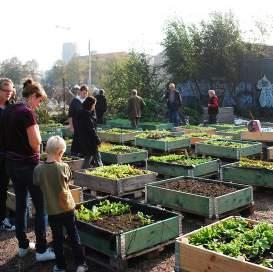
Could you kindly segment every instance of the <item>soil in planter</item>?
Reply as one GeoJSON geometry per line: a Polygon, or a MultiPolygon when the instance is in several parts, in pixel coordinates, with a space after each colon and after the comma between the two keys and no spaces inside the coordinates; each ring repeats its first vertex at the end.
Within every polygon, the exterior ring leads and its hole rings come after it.
{"type": "Polygon", "coordinates": [[[162,187],[173,190],[180,191],[188,193],[195,194],[208,197],[216,197],[220,196],[237,191],[237,189],[233,187],[229,187],[222,184],[211,183],[192,180],[182,180],[180,181],[176,181],[163,184],[160,186],[162,187]]]}
{"type": "Polygon", "coordinates": [[[127,231],[135,229],[140,227],[143,226],[140,220],[137,216],[136,214],[122,214],[124,215],[116,216],[101,216],[101,219],[95,221],[91,221],[92,224],[108,230],[112,232],[127,231]]]}

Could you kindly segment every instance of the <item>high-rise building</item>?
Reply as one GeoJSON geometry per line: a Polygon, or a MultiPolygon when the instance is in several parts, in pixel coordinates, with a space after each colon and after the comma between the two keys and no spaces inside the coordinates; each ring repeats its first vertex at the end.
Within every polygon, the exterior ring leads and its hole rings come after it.
{"type": "Polygon", "coordinates": [[[76,43],[66,42],[68,43],[63,43],[62,56],[62,60],[63,58],[64,63],[68,63],[71,59],[73,56],[77,54],[77,48],[76,43]]]}

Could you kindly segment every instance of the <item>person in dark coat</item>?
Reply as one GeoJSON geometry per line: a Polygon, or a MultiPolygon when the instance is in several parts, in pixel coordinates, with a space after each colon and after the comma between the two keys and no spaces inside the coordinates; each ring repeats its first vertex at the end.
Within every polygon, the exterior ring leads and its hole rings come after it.
{"type": "Polygon", "coordinates": [[[96,105],[96,101],[95,97],[91,96],[86,98],[82,105],[82,109],[78,113],[76,119],[77,124],[75,132],[78,138],[78,144],[79,152],[84,158],[84,162],[82,168],[90,168],[92,163],[96,166],[102,166],[101,158],[99,153],[98,148],[101,143],[96,131],[96,121],[93,113],[96,105]]]}
{"type": "Polygon", "coordinates": [[[182,99],[180,94],[179,91],[177,91],[174,83],[170,83],[169,86],[169,90],[166,92],[165,97],[167,103],[169,118],[169,122],[174,124],[175,127],[179,126],[180,124],[179,109],[182,105],[182,99]]]}
{"type": "Polygon", "coordinates": [[[133,128],[137,128],[139,123],[139,120],[142,114],[142,111],[145,105],[145,103],[141,97],[137,95],[137,90],[135,89],[133,89],[130,97],[128,100],[128,115],[131,122],[131,124],[133,128]]]}
{"type": "Polygon", "coordinates": [[[99,94],[95,96],[96,100],[97,100],[96,104],[96,108],[97,124],[103,124],[104,122],[103,117],[105,113],[107,110],[107,101],[105,95],[105,91],[102,89],[100,89],[99,92],[99,94]]]}
{"type": "Polygon", "coordinates": [[[70,105],[69,108],[68,118],[69,122],[69,128],[70,130],[73,134],[73,139],[71,147],[71,154],[76,156],[80,153],[78,145],[79,145],[78,141],[78,137],[75,132],[77,124],[76,117],[78,113],[82,108],[82,104],[85,100],[88,95],[88,86],[86,85],[82,85],[79,90],[79,94],[72,100],[70,105]]]}
{"type": "Polygon", "coordinates": [[[209,97],[208,106],[208,119],[209,117],[208,123],[211,124],[216,124],[217,120],[217,115],[219,110],[219,106],[218,97],[216,95],[214,90],[209,90],[208,93],[209,97]]]}

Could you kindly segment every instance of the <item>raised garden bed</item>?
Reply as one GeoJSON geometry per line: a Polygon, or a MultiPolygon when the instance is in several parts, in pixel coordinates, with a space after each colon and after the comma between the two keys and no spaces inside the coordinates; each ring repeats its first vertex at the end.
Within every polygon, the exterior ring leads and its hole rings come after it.
{"type": "Polygon", "coordinates": [[[77,171],[74,174],[75,178],[74,183],[80,186],[86,187],[92,190],[111,194],[121,196],[129,192],[144,188],[146,183],[152,182],[156,180],[156,173],[150,171],[137,169],[129,165],[112,165],[110,166],[106,166],[98,167],[94,169],[88,169],[77,171]]]}
{"type": "MultiPolygon", "coordinates": [[[[97,210],[101,203],[106,201],[118,203],[130,206],[130,210],[125,221],[126,213],[124,217],[119,216],[107,215],[100,216],[102,219],[89,222],[86,222],[81,219],[77,219],[77,224],[82,244],[106,255],[112,257],[112,261],[117,263],[128,259],[134,254],[144,252],[148,249],[169,241],[171,241],[181,233],[181,218],[178,214],[147,205],[137,203],[130,200],[110,196],[99,199],[89,201],[82,204],[85,208],[92,210],[97,210]],[[138,212],[142,213],[147,218],[148,215],[152,221],[150,224],[144,225],[136,220],[134,220],[135,216],[138,212]],[[116,229],[117,230],[113,230],[113,224],[116,229]],[[129,225],[131,230],[127,230],[129,225]],[[111,224],[110,229],[109,228],[109,223],[111,224]]],[[[114,209],[116,215],[120,209],[114,209]]]]}
{"type": "Polygon", "coordinates": [[[195,146],[195,151],[197,154],[201,154],[208,155],[221,158],[226,158],[235,159],[239,160],[241,157],[259,154],[262,152],[262,144],[257,142],[246,142],[231,140],[212,140],[205,142],[201,143],[197,143],[195,146]]]}
{"type": "Polygon", "coordinates": [[[237,129],[244,128],[247,126],[243,125],[227,124],[210,124],[210,126],[216,128],[217,132],[218,131],[233,129],[237,129]]]}
{"type": "Polygon", "coordinates": [[[208,271],[215,272],[266,272],[273,271],[272,249],[273,243],[272,237],[273,233],[272,225],[267,223],[262,223],[244,218],[236,217],[229,217],[218,222],[187,234],[181,237],[176,240],[176,259],[175,272],[192,272],[190,271],[200,272],[208,271]]]}
{"type": "Polygon", "coordinates": [[[181,176],[199,176],[213,174],[219,172],[219,160],[215,159],[209,158],[188,157],[183,155],[170,154],[172,155],[158,156],[153,156],[149,158],[148,163],[148,169],[155,172],[168,176],[176,177],[181,176]]]}
{"type": "Polygon", "coordinates": [[[232,137],[232,139],[237,140],[241,140],[241,137],[242,133],[247,132],[247,128],[243,127],[245,128],[237,128],[218,131],[216,133],[217,135],[228,136],[232,137]]]}
{"type": "Polygon", "coordinates": [[[145,161],[148,159],[148,152],[145,150],[134,147],[119,145],[114,145],[103,143],[99,148],[99,149],[103,163],[121,164],[125,164],[134,162],[145,161]]]}
{"type": "Polygon", "coordinates": [[[136,135],[140,133],[139,131],[128,130],[119,128],[112,128],[112,129],[97,131],[97,133],[101,140],[102,141],[113,143],[115,143],[124,144],[122,143],[133,141],[136,135]]]}
{"type": "MultiPolygon", "coordinates": [[[[69,187],[73,198],[76,204],[79,203],[81,203],[83,200],[83,195],[82,188],[78,186],[70,184],[69,187]]],[[[16,205],[15,194],[13,189],[10,189],[7,193],[7,198],[6,205],[8,209],[15,212],[16,210],[16,205]]],[[[30,197],[28,203],[28,207],[29,215],[31,216],[35,214],[35,209],[33,204],[31,200],[31,198],[30,197]]]]}
{"type": "Polygon", "coordinates": [[[172,123],[168,123],[152,122],[142,122],[141,121],[140,126],[143,130],[168,130],[173,128],[173,124],[172,123]]]}
{"type": "Polygon", "coordinates": [[[113,128],[117,127],[115,128],[125,128],[129,129],[131,128],[131,124],[129,120],[127,119],[115,118],[117,119],[106,120],[106,125],[111,127],[113,128]]]}
{"type": "Polygon", "coordinates": [[[185,126],[176,127],[172,130],[177,131],[182,131],[186,134],[197,133],[206,133],[208,135],[212,135],[216,133],[216,129],[212,127],[206,127],[190,125],[187,125],[185,126]]]}
{"type": "Polygon", "coordinates": [[[269,162],[252,160],[248,160],[244,159],[244,160],[235,163],[227,164],[221,167],[221,177],[223,180],[241,183],[250,185],[255,186],[259,186],[273,188],[273,162],[269,162]]]}
{"type": "Polygon", "coordinates": [[[206,133],[198,132],[200,133],[192,133],[188,134],[190,137],[191,141],[191,145],[194,145],[199,142],[204,142],[209,140],[220,139],[224,139],[229,140],[233,139],[229,136],[212,135],[210,135],[206,133]]]}
{"type": "Polygon", "coordinates": [[[246,131],[241,134],[241,138],[242,140],[255,141],[269,143],[273,142],[273,132],[250,132],[246,131]]]}
{"type": "Polygon", "coordinates": [[[241,207],[245,207],[253,204],[253,192],[251,187],[234,183],[234,184],[209,179],[186,177],[179,177],[148,184],[146,187],[147,192],[146,201],[151,204],[158,204],[162,206],[185,212],[202,216],[210,219],[217,218],[226,213],[241,207]]]}
{"type": "Polygon", "coordinates": [[[173,136],[171,132],[163,131],[151,131],[149,132],[145,132],[136,136],[135,139],[135,145],[152,149],[155,149],[165,151],[169,151],[181,148],[186,148],[190,146],[190,138],[186,136],[173,136]]]}

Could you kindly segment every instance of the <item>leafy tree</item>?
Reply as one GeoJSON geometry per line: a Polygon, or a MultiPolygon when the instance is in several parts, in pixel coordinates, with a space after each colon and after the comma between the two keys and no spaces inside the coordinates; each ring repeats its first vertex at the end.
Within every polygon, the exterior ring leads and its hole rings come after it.
{"type": "Polygon", "coordinates": [[[0,76],[10,78],[14,83],[14,84],[18,85],[20,84],[22,79],[24,76],[23,65],[21,61],[16,57],[13,57],[13,58],[5,60],[0,64],[0,76]]]}

